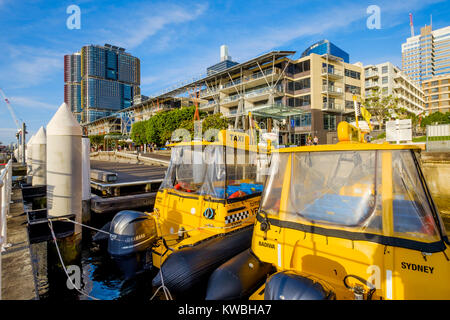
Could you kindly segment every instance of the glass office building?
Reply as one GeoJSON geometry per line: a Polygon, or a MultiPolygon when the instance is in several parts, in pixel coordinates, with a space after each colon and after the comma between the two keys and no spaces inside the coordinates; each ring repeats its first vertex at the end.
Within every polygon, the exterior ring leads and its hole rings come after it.
{"type": "Polygon", "coordinates": [[[344,63],[349,63],[349,54],[338,47],[332,43],[328,40],[325,39],[317,42],[309,47],[302,53],[301,57],[305,57],[313,53],[320,55],[328,54],[337,57],[342,58],[344,63]]]}
{"type": "Polygon", "coordinates": [[[107,44],[103,46],[94,45],[84,46],[81,50],[81,52],[65,56],[65,100],[80,123],[88,123],[109,115],[116,111],[130,107],[133,101],[133,97],[140,94],[140,60],[126,52],[125,49],[107,44]]]}
{"type": "Polygon", "coordinates": [[[426,26],[420,29],[420,34],[413,37],[407,38],[406,42],[402,44],[402,71],[413,80],[421,84],[425,81],[430,79],[435,76],[450,74],[450,26],[432,31],[432,26],[426,26]]]}

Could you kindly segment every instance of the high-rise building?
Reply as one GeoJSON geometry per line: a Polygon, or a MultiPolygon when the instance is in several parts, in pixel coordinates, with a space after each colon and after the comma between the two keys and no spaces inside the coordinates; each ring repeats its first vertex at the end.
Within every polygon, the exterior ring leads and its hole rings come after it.
{"type": "Polygon", "coordinates": [[[319,47],[307,49],[301,58],[294,60],[287,58],[295,52],[291,51],[273,51],[233,66],[224,71],[216,73],[198,81],[199,85],[204,83],[206,88],[200,92],[200,98],[204,101],[200,105],[201,110],[210,113],[220,112],[226,117],[232,119],[237,123],[251,111],[253,117],[261,126],[278,128],[280,135],[280,144],[290,144],[305,145],[308,135],[319,137],[320,144],[333,143],[337,141],[337,124],[343,120],[353,121],[354,117],[353,93],[359,98],[364,92],[364,67],[360,64],[351,64],[344,61],[349,60],[348,54],[336,47],[331,46],[329,41],[321,41],[319,47]],[[313,52],[316,48],[320,49],[319,53],[313,52]],[[329,53],[332,47],[332,51],[340,56],[329,53]]]}
{"type": "Polygon", "coordinates": [[[140,63],[139,59],[126,52],[125,49],[107,44],[103,46],[94,45],[84,46],[81,50],[81,52],[65,56],[65,101],[69,106],[81,123],[88,123],[100,118],[107,116],[116,111],[130,107],[134,96],[140,95],[140,63]]]}
{"type": "Polygon", "coordinates": [[[64,58],[64,100],[79,122],[81,121],[81,53],[76,53],[71,55],[65,55],[64,58]]]}
{"type": "Polygon", "coordinates": [[[425,96],[425,107],[426,111],[432,112],[439,111],[445,113],[450,111],[450,72],[449,74],[437,76],[426,80],[422,83],[425,96]]]}
{"type": "Polygon", "coordinates": [[[377,65],[369,65],[365,66],[365,96],[368,97],[371,95],[373,90],[378,91],[383,95],[391,95],[394,97],[398,98],[398,106],[404,108],[410,112],[418,115],[424,111],[424,94],[420,85],[403,74],[400,69],[389,62],[385,62],[377,65]]]}
{"type": "Polygon", "coordinates": [[[414,36],[407,38],[406,42],[402,44],[402,71],[409,77],[420,84],[424,81],[434,76],[442,75],[450,73],[450,26],[432,31],[432,25],[421,28],[419,35],[414,36]]]}

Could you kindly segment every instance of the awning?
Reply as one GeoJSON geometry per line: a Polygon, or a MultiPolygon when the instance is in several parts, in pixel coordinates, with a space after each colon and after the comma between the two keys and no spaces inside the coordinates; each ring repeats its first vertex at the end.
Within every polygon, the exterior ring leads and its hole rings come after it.
{"type": "Polygon", "coordinates": [[[270,118],[281,120],[285,119],[290,116],[300,115],[306,112],[300,108],[296,107],[291,107],[281,104],[274,104],[272,105],[266,105],[258,107],[252,108],[254,109],[249,110],[252,114],[252,115],[261,117],[270,118]]]}

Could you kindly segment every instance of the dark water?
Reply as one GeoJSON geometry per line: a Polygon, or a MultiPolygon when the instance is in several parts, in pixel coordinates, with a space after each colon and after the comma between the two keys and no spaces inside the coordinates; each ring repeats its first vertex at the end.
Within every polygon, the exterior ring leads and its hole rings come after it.
{"type": "MultiPolygon", "coordinates": [[[[156,290],[151,286],[151,282],[158,270],[146,271],[130,279],[126,279],[116,263],[103,248],[92,242],[92,237],[96,232],[82,227],[82,236],[72,237],[57,241],[65,264],[67,268],[72,265],[79,266],[81,273],[81,290],[91,296],[101,300],[137,300],[148,301],[156,290]]],[[[62,267],[53,241],[32,244],[31,249],[40,300],[88,300],[91,299],[73,289],[69,289],[67,285],[67,277],[62,267]]],[[[112,219],[115,214],[110,214],[91,219],[90,225],[100,229],[104,224],[112,219]]],[[[149,210],[149,208],[141,208],[140,211],[149,210]]],[[[155,299],[163,298],[160,296],[155,299]]]]}

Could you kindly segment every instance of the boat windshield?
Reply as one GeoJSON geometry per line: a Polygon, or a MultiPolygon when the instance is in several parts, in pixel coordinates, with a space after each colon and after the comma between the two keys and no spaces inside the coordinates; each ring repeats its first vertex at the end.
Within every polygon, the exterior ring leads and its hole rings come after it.
{"type": "Polygon", "coordinates": [[[414,163],[413,153],[408,150],[373,151],[346,151],[279,153],[277,156],[273,155],[270,175],[267,180],[261,204],[262,212],[273,215],[283,215],[282,219],[303,223],[340,227],[362,231],[382,234],[382,191],[382,159],[383,153],[390,153],[392,172],[392,192],[391,197],[394,225],[394,235],[432,240],[436,241],[436,227],[427,198],[414,163]],[[286,198],[285,212],[280,212],[280,203],[286,198]],[[290,169],[288,167],[290,155],[292,159],[290,169]]]}
{"type": "Polygon", "coordinates": [[[165,177],[160,189],[173,189],[189,193],[201,195],[207,195],[221,199],[230,199],[243,197],[243,196],[262,192],[263,185],[256,183],[256,154],[243,149],[231,148],[226,148],[220,145],[191,145],[187,146],[176,146],[172,148],[171,161],[165,177]]]}

